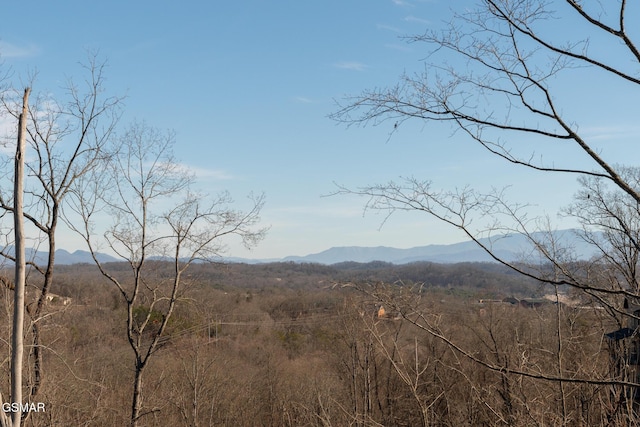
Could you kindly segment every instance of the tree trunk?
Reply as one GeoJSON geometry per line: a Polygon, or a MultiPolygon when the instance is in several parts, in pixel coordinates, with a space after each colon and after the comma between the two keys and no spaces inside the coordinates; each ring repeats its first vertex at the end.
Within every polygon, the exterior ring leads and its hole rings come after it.
{"type": "Polygon", "coordinates": [[[136,361],[136,367],[134,383],[133,392],[132,403],[131,422],[130,427],[137,427],[138,421],[141,417],[142,399],[142,376],[145,365],[140,362],[141,361],[136,361]]]}
{"type": "Polygon", "coordinates": [[[52,213],[51,224],[47,231],[49,244],[48,247],[49,252],[43,285],[36,306],[35,310],[32,314],[32,326],[31,326],[33,338],[32,343],[33,370],[34,380],[30,392],[30,397],[34,397],[38,394],[42,380],[43,364],[43,358],[40,343],[40,325],[39,321],[46,303],[47,296],[53,281],[53,271],[55,263],[55,255],[56,245],[55,237],[59,207],[58,202],[54,201],[52,209],[52,213]]]}
{"type": "MultiPolygon", "coordinates": [[[[14,308],[12,336],[11,379],[11,403],[22,403],[22,379],[23,345],[24,313],[25,285],[26,271],[24,225],[23,210],[23,194],[24,160],[26,145],[25,141],[28,99],[31,88],[25,88],[22,112],[19,118],[18,140],[15,161],[14,198],[15,255],[15,275],[14,308]]],[[[20,427],[22,413],[16,410],[12,415],[12,427],[20,427]]]]}

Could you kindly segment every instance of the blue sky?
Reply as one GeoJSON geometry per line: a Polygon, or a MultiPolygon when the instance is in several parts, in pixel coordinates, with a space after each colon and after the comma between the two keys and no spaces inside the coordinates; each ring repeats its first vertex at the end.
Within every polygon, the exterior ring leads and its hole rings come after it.
{"type": "MultiPolygon", "coordinates": [[[[326,117],[337,108],[334,100],[368,89],[393,84],[404,71],[420,70],[426,51],[424,46],[406,43],[401,36],[424,32],[450,18],[450,7],[463,7],[467,1],[413,0],[316,0],[208,2],[202,1],[103,1],[29,2],[28,12],[18,1],[4,4],[0,40],[0,54],[16,80],[35,69],[39,71],[35,90],[58,91],[67,76],[81,76],[78,62],[85,60],[87,50],[99,50],[100,56],[108,61],[107,89],[114,94],[127,94],[122,124],[141,119],[152,125],[177,131],[177,157],[197,173],[199,187],[212,193],[227,188],[241,205],[249,192],[266,192],[267,201],[262,218],[271,228],[267,239],[250,253],[232,243],[230,255],[255,258],[271,258],[317,252],[333,246],[383,246],[406,247],[460,241],[462,236],[424,215],[410,214],[395,215],[381,228],[382,215],[363,214],[363,199],[343,196],[323,197],[335,190],[334,182],[351,187],[384,182],[406,175],[434,180],[434,185],[447,188],[472,184],[484,188],[508,184],[516,200],[525,193],[535,212],[555,214],[559,206],[567,204],[575,190],[574,179],[543,176],[521,170],[493,159],[449,128],[409,122],[389,139],[392,124],[362,128],[344,128],[326,117]]],[[[623,144],[612,148],[611,158],[621,162],[628,156],[621,147],[640,133],[636,124],[637,108],[626,108],[617,115],[589,118],[594,137],[623,144]]],[[[68,249],[83,248],[66,234],[59,243],[68,249]]],[[[569,93],[579,113],[582,93],[569,93]]]]}

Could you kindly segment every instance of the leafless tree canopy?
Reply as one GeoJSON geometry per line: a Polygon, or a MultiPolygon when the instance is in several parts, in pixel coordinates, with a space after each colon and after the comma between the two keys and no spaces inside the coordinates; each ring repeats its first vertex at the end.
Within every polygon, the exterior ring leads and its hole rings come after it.
{"type": "Polygon", "coordinates": [[[105,162],[91,174],[77,181],[66,222],[74,230],[85,240],[100,271],[116,288],[127,308],[127,338],[135,357],[135,373],[130,424],[136,427],[142,417],[156,412],[158,408],[143,408],[143,375],[150,359],[161,345],[177,304],[184,296],[188,281],[184,276],[188,268],[196,261],[213,261],[224,252],[226,238],[236,236],[249,248],[264,238],[267,229],[258,227],[260,211],[264,203],[264,196],[252,197],[249,211],[234,210],[232,197],[225,192],[212,197],[192,192],[193,176],[173,156],[174,136],[173,132],[162,132],[143,123],[135,123],[122,133],[105,162]],[[127,274],[120,274],[100,261],[97,253],[99,248],[106,249],[115,254],[129,266],[127,274]],[[154,263],[169,261],[173,266],[171,272],[159,274],[154,263]]]}
{"type": "MultiPolygon", "coordinates": [[[[346,100],[332,118],[350,125],[380,124],[390,120],[396,126],[409,119],[430,122],[448,122],[491,153],[511,163],[543,172],[575,174],[586,189],[577,196],[581,209],[569,209],[566,213],[587,216],[585,225],[601,226],[610,219],[618,222],[617,230],[627,234],[638,228],[621,222],[634,221],[635,206],[640,200],[638,183],[631,169],[608,163],[605,152],[580,133],[580,121],[563,102],[564,86],[586,69],[603,79],[603,86],[608,81],[623,80],[632,90],[640,81],[639,55],[635,42],[634,5],[629,6],[626,1],[607,3],[516,1],[483,1],[477,9],[456,15],[444,30],[430,31],[411,37],[410,41],[424,44],[429,51],[423,73],[402,76],[399,82],[391,88],[371,90],[346,100]],[[573,144],[577,153],[585,154],[592,160],[588,167],[578,167],[571,158],[548,158],[534,156],[540,141],[551,141],[555,144],[573,144]],[[616,49],[616,60],[611,62],[607,49],[616,49]],[[557,31],[571,26],[578,26],[581,31],[557,31]],[[598,192],[606,185],[610,185],[609,196],[598,192]],[[598,191],[591,200],[587,190],[598,191]],[[626,209],[627,214],[617,213],[618,209],[626,209]]],[[[425,211],[465,231],[472,238],[493,233],[515,231],[531,235],[530,229],[538,225],[527,214],[527,206],[509,203],[499,190],[487,195],[471,188],[448,191],[434,189],[431,183],[416,177],[397,183],[380,184],[357,189],[340,188],[342,192],[358,193],[370,197],[367,207],[391,211],[405,209],[425,211]],[[470,226],[471,218],[492,217],[484,229],[470,226]]],[[[543,242],[535,245],[549,262],[559,261],[559,253],[543,242]]],[[[582,81],[574,85],[576,90],[586,90],[582,81]]]]}
{"type": "MultiPolygon", "coordinates": [[[[46,94],[35,95],[25,111],[19,91],[4,90],[0,99],[4,114],[17,120],[24,117],[21,135],[27,150],[14,156],[24,162],[24,203],[21,190],[12,190],[13,167],[4,168],[0,181],[0,216],[26,220],[26,230],[16,228],[15,242],[11,226],[2,229],[3,244],[0,253],[5,259],[16,263],[23,260],[25,244],[30,249],[46,249],[49,255],[45,264],[27,260],[29,266],[41,280],[29,278],[29,286],[35,289],[24,298],[24,270],[16,277],[14,313],[19,316],[26,310],[29,347],[28,367],[22,368],[22,328],[14,334],[11,387],[11,403],[22,403],[22,388],[27,402],[34,402],[43,386],[45,353],[55,353],[43,338],[41,324],[58,312],[46,303],[57,299],[67,305],[71,299],[51,294],[53,284],[57,233],[61,221],[84,238],[102,275],[114,285],[127,308],[127,326],[124,334],[135,357],[130,424],[136,426],[141,418],[157,412],[157,408],[146,407],[143,402],[143,374],[151,357],[162,346],[177,303],[183,300],[190,287],[186,272],[194,262],[211,262],[225,252],[228,239],[235,235],[246,247],[252,247],[264,238],[267,228],[258,227],[264,195],[249,195],[249,210],[236,209],[230,195],[224,191],[211,197],[194,191],[194,176],[173,157],[174,133],[156,130],[143,123],[135,123],[117,136],[115,131],[120,115],[121,98],[107,95],[104,86],[104,64],[91,55],[81,84],[69,80],[59,98],[46,94]],[[131,268],[128,275],[103,265],[96,254],[98,249],[107,250],[116,255],[131,268]],[[157,265],[173,264],[171,273],[159,273],[157,265]]],[[[0,415],[0,424],[17,426],[32,413],[13,410],[12,420],[0,415]]],[[[13,324],[23,327],[22,317],[17,317],[13,324]]]]}
{"type": "MultiPolygon", "coordinates": [[[[3,115],[14,118],[17,124],[20,117],[24,116],[24,177],[23,194],[18,195],[13,189],[12,158],[8,156],[2,161],[6,166],[0,176],[0,217],[19,215],[26,223],[24,233],[20,233],[22,241],[13,241],[15,227],[8,226],[2,229],[2,246],[0,256],[15,263],[17,254],[13,248],[26,245],[30,249],[46,247],[48,258],[45,265],[37,265],[31,260],[26,260],[30,267],[41,274],[41,283],[36,285],[37,291],[33,301],[26,301],[31,333],[30,359],[32,376],[28,381],[28,399],[38,395],[44,371],[42,351],[44,347],[40,341],[39,322],[45,314],[45,303],[53,281],[56,245],[56,233],[65,199],[75,181],[95,168],[104,156],[104,148],[118,120],[122,98],[106,95],[104,87],[104,64],[94,55],[90,55],[88,62],[83,66],[84,80],[79,85],[70,79],[64,87],[64,93],[59,100],[43,92],[31,98],[28,110],[23,112],[23,90],[4,89],[0,97],[3,115]],[[14,202],[20,197],[22,209],[17,212],[14,202]]],[[[35,85],[37,80],[33,78],[30,84],[35,85]]],[[[19,421],[14,420],[14,425],[19,425],[19,421]]]]}
{"type": "Polygon", "coordinates": [[[576,91],[588,91],[586,84],[575,79],[583,68],[595,69],[601,85],[605,85],[612,80],[625,80],[631,91],[640,81],[638,65],[640,58],[634,39],[638,32],[633,20],[637,16],[634,4],[628,7],[626,1],[605,3],[524,1],[483,1],[478,9],[456,15],[449,26],[441,31],[428,31],[421,35],[410,37],[410,41],[426,45],[428,52],[424,72],[404,75],[397,84],[386,89],[371,90],[346,100],[332,118],[348,124],[379,124],[387,120],[398,125],[409,119],[449,122],[492,153],[510,162],[538,170],[599,176],[611,180],[634,199],[639,200],[637,193],[594,148],[586,137],[580,134],[580,119],[565,111],[561,86],[573,83],[576,91]],[[539,161],[530,155],[535,151],[535,140],[552,139],[558,144],[572,143],[592,159],[592,168],[578,169],[566,159],[539,161]],[[516,141],[531,141],[531,146],[519,147],[516,141]],[[616,51],[616,60],[610,63],[610,48],[616,51]]]}
{"type": "MultiPolygon", "coordinates": [[[[428,180],[413,178],[355,188],[339,187],[337,193],[362,195],[367,198],[366,207],[391,213],[408,210],[424,212],[462,231],[486,250],[493,258],[520,273],[563,292],[571,288],[586,304],[592,304],[607,313],[610,324],[620,326],[638,324],[632,307],[640,302],[637,272],[639,248],[640,188],[636,165],[617,165],[607,159],[608,150],[582,130],[588,126],[566,97],[578,94],[580,99],[593,99],[592,110],[614,106],[621,93],[611,92],[607,103],[599,104],[595,96],[590,98],[590,81],[595,78],[603,87],[622,88],[629,93],[638,92],[640,81],[639,6],[624,0],[613,2],[551,1],[503,1],[483,0],[475,9],[457,13],[444,29],[409,37],[409,41],[427,49],[424,72],[403,75],[396,84],[387,88],[370,90],[341,101],[333,118],[348,125],[381,125],[390,123],[394,131],[407,120],[422,121],[432,125],[443,122],[504,161],[541,173],[575,175],[581,188],[563,212],[583,225],[580,237],[592,246],[594,257],[588,262],[582,260],[553,233],[553,224],[547,219],[535,218],[527,205],[510,202],[500,189],[487,193],[470,187],[451,190],[436,189],[428,180]],[[508,233],[519,233],[529,238],[531,250],[519,264],[503,259],[491,244],[508,233]],[[546,147],[573,147],[574,156],[537,155],[546,147]]],[[[581,376],[565,371],[559,357],[557,367],[545,373],[524,363],[517,375],[539,375],[559,382],[561,389],[567,381],[577,380],[592,384],[616,383],[636,387],[640,378],[628,373],[635,369],[581,376]]],[[[423,313],[404,305],[406,316],[414,325],[443,340],[464,356],[474,358],[472,352],[438,332],[423,313]]],[[[510,371],[505,364],[481,358],[475,362],[501,372],[510,371]]],[[[556,355],[562,354],[566,341],[558,328],[556,355]]],[[[495,186],[506,185],[497,179],[495,186]]],[[[634,409],[629,416],[636,421],[634,409]]]]}

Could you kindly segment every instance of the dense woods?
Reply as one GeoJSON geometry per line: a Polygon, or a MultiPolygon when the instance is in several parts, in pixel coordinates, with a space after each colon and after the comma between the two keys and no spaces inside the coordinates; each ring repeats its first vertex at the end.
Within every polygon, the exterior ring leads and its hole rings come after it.
{"type": "MultiPolygon", "coordinates": [[[[604,335],[613,327],[602,322],[600,310],[592,306],[554,304],[551,300],[530,308],[511,303],[509,298],[541,301],[546,290],[515,276],[496,264],[444,265],[421,263],[400,266],[382,263],[325,265],[282,263],[255,265],[236,264],[222,265],[197,263],[188,272],[179,301],[145,377],[141,425],[238,426],[275,426],[558,425],[562,419],[573,425],[607,425],[619,409],[612,388],[604,384],[560,383],[542,378],[561,364],[566,373],[606,377],[611,364],[604,335]],[[414,305],[440,337],[426,331],[413,319],[403,319],[403,303],[414,305]],[[515,373],[523,364],[538,366],[541,377],[515,373]],[[514,372],[497,372],[490,365],[510,367],[514,372]],[[562,349],[558,353],[557,330],[563,334],[562,349]],[[387,298],[389,303],[382,315],[379,304],[387,298]]],[[[124,425],[128,422],[134,373],[130,349],[122,330],[127,320],[127,306],[94,265],[59,266],[41,327],[44,363],[48,373],[38,398],[47,405],[44,413],[32,413],[24,425],[124,425]]],[[[170,263],[155,261],[145,266],[159,282],[172,272],[170,263]]],[[[2,326],[8,335],[12,291],[3,286],[2,326]]],[[[106,264],[112,275],[126,277],[126,264],[106,264]]],[[[150,313],[143,302],[133,310],[140,321],[150,313]]],[[[151,313],[150,338],[161,320],[151,313]]],[[[7,361],[2,366],[4,379],[9,368],[7,361]]],[[[33,381],[30,371],[26,373],[25,382],[33,381]]]]}

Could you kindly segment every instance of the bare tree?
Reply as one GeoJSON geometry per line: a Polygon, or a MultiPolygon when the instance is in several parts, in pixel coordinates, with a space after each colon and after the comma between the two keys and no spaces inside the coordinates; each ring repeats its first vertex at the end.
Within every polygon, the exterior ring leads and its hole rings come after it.
{"type": "MultiPolygon", "coordinates": [[[[105,63],[99,61],[95,55],[91,55],[88,64],[83,67],[87,74],[82,84],[78,86],[70,79],[65,86],[66,101],[59,101],[44,93],[37,96],[28,110],[25,119],[26,126],[24,136],[26,140],[25,160],[24,209],[23,214],[27,224],[23,238],[38,249],[43,242],[48,252],[46,262],[40,264],[28,259],[28,265],[42,275],[42,284],[37,287],[33,303],[27,303],[31,334],[31,371],[34,375],[29,384],[29,400],[37,394],[41,385],[43,373],[43,346],[40,335],[40,325],[44,314],[47,297],[53,282],[57,233],[62,207],[71,187],[77,179],[92,170],[105,154],[103,149],[109,138],[119,117],[121,98],[106,96],[104,92],[105,63]]],[[[5,112],[18,119],[21,113],[19,93],[15,91],[6,91],[1,98],[5,112]]],[[[14,193],[8,190],[11,178],[8,174],[3,177],[8,187],[0,190],[0,209],[5,212],[17,214],[13,205],[14,193]]],[[[0,255],[17,263],[17,252],[12,251],[12,243],[17,247],[20,242],[11,240],[8,234],[0,255]]]]}
{"type": "Polygon", "coordinates": [[[80,218],[79,223],[67,216],[67,223],[85,239],[100,271],[117,289],[127,307],[126,336],[135,358],[135,373],[132,398],[131,425],[136,426],[142,417],[160,409],[145,408],[143,398],[143,378],[145,370],[153,356],[169,338],[168,333],[176,305],[185,291],[187,284],[185,273],[193,262],[210,260],[224,252],[224,238],[235,235],[248,247],[254,246],[265,236],[266,228],[256,228],[264,201],[263,196],[251,197],[251,208],[245,212],[231,208],[233,202],[228,193],[224,192],[214,197],[205,197],[190,190],[194,178],[173,157],[174,134],[170,132],[163,133],[142,123],[135,123],[120,137],[117,150],[103,169],[84,179],[76,189],[73,210],[80,218]],[[108,249],[129,266],[127,274],[113,271],[101,261],[97,252],[101,248],[108,249]],[[99,216],[107,214],[112,224],[105,230],[95,229],[105,219],[99,216]]]}
{"type": "MultiPolygon", "coordinates": [[[[339,188],[338,193],[356,194],[368,198],[367,208],[388,211],[422,211],[460,230],[477,243],[495,260],[524,275],[555,287],[569,286],[578,292],[583,302],[598,305],[621,325],[637,322],[637,317],[623,306],[640,302],[637,279],[640,187],[637,171],[611,163],[602,148],[581,129],[580,122],[563,101],[563,89],[585,70],[598,76],[602,84],[623,82],[630,92],[638,88],[640,51],[634,38],[637,14],[626,0],[608,3],[591,3],[569,0],[558,2],[534,1],[483,0],[477,8],[454,16],[450,24],[442,31],[434,30],[409,38],[413,42],[425,43],[430,49],[425,72],[405,76],[393,87],[367,91],[344,102],[332,118],[349,125],[393,123],[392,133],[407,120],[420,120],[429,123],[445,122],[500,159],[529,170],[577,177],[582,185],[574,204],[564,212],[581,220],[585,228],[582,237],[594,247],[598,256],[589,263],[578,262],[577,255],[549,231],[548,222],[532,218],[527,205],[509,202],[501,190],[484,193],[470,187],[452,190],[436,190],[431,182],[417,178],[357,188],[339,188]],[[521,233],[531,242],[527,264],[510,262],[493,249],[492,242],[508,233],[521,233]],[[533,155],[541,141],[574,147],[576,155],[550,159],[533,155]],[[547,31],[549,26],[580,26],[581,31],[566,34],[547,31]],[[573,161],[578,155],[587,160],[586,167],[573,161]],[[607,49],[616,49],[617,59],[607,53],[607,49]]],[[[566,381],[601,385],[616,384],[636,390],[639,382],[635,376],[611,377],[603,372],[581,377],[568,373],[562,365],[563,335],[557,333],[555,371],[535,372],[531,366],[515,369],[481,360],[433,328],[427,327],[424,315],[418,312],[407,316],[423,330],[441,338],[459,352],[490,369],[558,382],[564,409],[566,381]]],[[[585,90],[581,83],[575,90],[585,90]]]]}
{"type": "Polygon", "coordinates": [[[430,372],[429,359],[419,354],[421,349],[415,336],[413,346],[407,351],[400,339],[400,335],[402,323],[385,328],[386,324],[380,325],[380,319],[376,322],[363,316],[367,329],[375,340],[383,356],[390,363],[397,375],[408,388],[411,395],[420,409],[420,418],[422,427],[432,425],[433,419],[430,415],[432,407],[445,392],[434,397],[422,386],[432,379],[426,379],[430,372]]]}
{"type": "MultiPolygon", "coordinates": [[[[14,307],[12,325],[11,360],[11,403],[22,404],[22,374],[24,343],[23,339],[24,321],[24,306],[26,275],[25,246],[24,218],[23,209],[24,175],[24,169],[26,146],[26,128],[30,88],[26,88],[23,97],[22,110],[19,116],[18,125],[18,133],[14,169],[14,193],[13,204],[14,228],[16,245],[15,252],[14,307]]],[[[4,407],[0,417],[0,424],[4,427],[20,427],[22,418],[22,411],[18,410],[12,411],[10,420],[7,416],[4,407]]],[[[4,403],[0,397],[0,403],[4,403]]]]}

